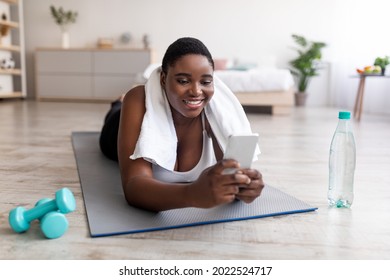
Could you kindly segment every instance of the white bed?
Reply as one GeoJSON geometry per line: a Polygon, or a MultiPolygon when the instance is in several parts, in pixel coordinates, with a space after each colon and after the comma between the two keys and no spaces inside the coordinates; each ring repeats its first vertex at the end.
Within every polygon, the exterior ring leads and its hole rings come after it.
{"type": "Polygon", "coordinates": [[[215,75],[221,79],[235,94],[243,106],[270,106],[272,114],[289,114],[294,103],[294,81],[290,71],[286,69],[270,68],[256,68],[248,70],[219,70],[215,71],[215,75]]]}

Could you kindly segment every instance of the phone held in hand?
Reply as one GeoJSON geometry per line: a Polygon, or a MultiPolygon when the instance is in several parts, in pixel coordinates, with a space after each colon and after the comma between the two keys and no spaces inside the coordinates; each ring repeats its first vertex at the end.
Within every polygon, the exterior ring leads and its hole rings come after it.
{"type": "MultiPolygon", "coordinates": [[[[242,135],[232,135],[229,137],[225,153],[223,159],[233,159],[239,162],[241,168],[245,169],[246,168],[251,168],[251,166],[258,141],[258,134],[254,134],[242,135]]],[[[230,174],[235,172],[237,170],[234,168],[228,168],[223,171],[223,174],[230,174]]]]}

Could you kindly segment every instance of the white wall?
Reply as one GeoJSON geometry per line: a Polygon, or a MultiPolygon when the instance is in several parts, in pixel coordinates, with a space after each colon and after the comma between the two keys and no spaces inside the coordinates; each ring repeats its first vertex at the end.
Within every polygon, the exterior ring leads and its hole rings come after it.
{"type": "MultiPolygon", "coordinates": [[[[113,37],[119,46],[119,36],[125,32],[130,32],[133,37],[130,47],[142,47],[142,36],[146,33],[150,35],[152,46],[156,52],[156,59],[160,60],[167,46],[176,39],[183,36],[193,36],[202,40],[209,48],[215,58],[222,57],[262,62],[267,61],[274,61],[278,67],[288,67],[288,61],[295,56],[291,34],[301,34],[312,40],[324,41],[329,45],[324,51],[324,59],[330,64],[320,77],[314,78],[308,90],[310,94],[308,105],[316,106],[331,105],[352,109],[358,83],[357,79],[349,77],[355,73],[355,68],[372,64],[376,56],[390,55],[390,38],[388,31],[388,16],[390,1],[386,0],[251,0],[200,0],[194,1],[172,0],[38,0],[24,0],[26,47],[29,97],[34,95],[33,53],[36,47],[60,47],[60,32],[49,12],[49,5],[62,6],[67,10],[76,10],[80,13],[78,20],[71,28],[71,47],[95,47],[98,37],[113,37]]],[[[368,112],[381,113],[388,113],[390,105],[390,79],[371,79],[367,82],[364,111],[368,112]]]]}

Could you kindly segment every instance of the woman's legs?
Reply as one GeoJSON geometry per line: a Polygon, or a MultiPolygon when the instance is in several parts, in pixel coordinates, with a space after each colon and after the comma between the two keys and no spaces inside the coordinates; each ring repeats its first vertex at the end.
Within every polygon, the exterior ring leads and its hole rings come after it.
{"type": "Polygon", "coordinates": [[[105,118],[103,127],[100,136],[99,142],[100,148],[103,154],[111,160],[118,161],[117,148],[117,141],[119,126],[121,108],[123,100],[119,99],[111,103],[111,108],[107,114],[105,118]]]}

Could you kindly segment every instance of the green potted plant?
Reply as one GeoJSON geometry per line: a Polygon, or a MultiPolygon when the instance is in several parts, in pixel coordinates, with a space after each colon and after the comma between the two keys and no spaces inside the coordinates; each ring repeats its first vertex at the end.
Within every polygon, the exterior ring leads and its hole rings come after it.
{"type": "Polygon", "coordinates": [[[381,72],[383,76],[385,74],[386,66],[390,64],[390,57],[388,56],[384,56],[386,57],[377,57],[374,62],[375,67],[376,66],[380,66],[381,68],[381,72]]]}
{"type": "Polygon", "coordinates": [[[296,99],[296,105],[300,106],[304,105],[306,100],[307,94],[306,90],[312,77],[318,75],[320,70],[319,66],[322,56],[322,48],[326,47],[326,43],[320,42],[309,41],[304,37],[299,35],[293,34],[292,37],[299,47],[300,48],[296,49],[298,53],[298,57],[294,59],[289,62],[292,67],[291,71],[293,75],[297,78],[297,86],[298,92],[295,93],[296,99]]]}
{"type": "Polygon", "coordinates": [[[70,24],[75,23],[78,16],[78,13],[75,11],[65,11],[62,7],[56,8],[54,6],[50,6],[50,10],[51,14],[54,19],[56,24],[61,28],[62,34],[62,47],[65,48],[69,48],[69,36],[68,29],[70,24]]]}

